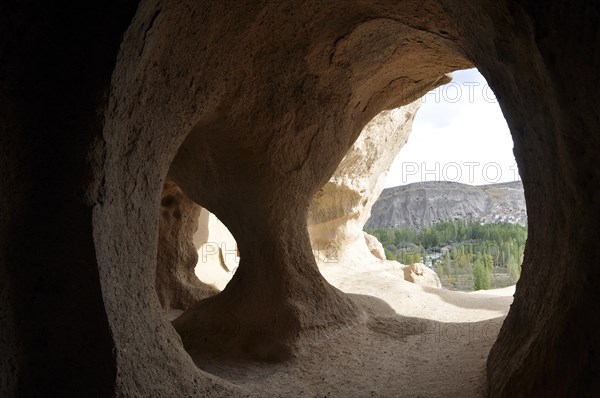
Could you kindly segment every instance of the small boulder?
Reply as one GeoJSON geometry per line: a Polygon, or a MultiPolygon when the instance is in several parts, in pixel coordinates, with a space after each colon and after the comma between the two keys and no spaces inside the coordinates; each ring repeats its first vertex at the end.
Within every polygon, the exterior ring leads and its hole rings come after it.
{"type": "Polygon", "coordinates": [[[366,244],[370,252],[377,258],[382,260],[386,260],[385,252],[383,246],[376,237],[365,232],[363,232],[366,244]]]}
{"type": "Polygon", "coordinates": [[[429,268],[422,263],[414,263],[414,264],[405,266],[403,267],[404,275],[405,280],[422,286],[438,288],[442,288],[441,282],[438,276],[435,271],[429,268]]]}

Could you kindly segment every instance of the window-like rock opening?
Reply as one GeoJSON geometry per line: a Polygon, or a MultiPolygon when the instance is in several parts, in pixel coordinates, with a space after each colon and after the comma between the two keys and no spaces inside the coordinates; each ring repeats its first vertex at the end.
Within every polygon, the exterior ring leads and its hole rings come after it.
{"type": "MultiPolygon", "coordinates": [[[[371,210],[371,217],[365,225],[367,231],[376,235],[383,244],[387,258],[406,264],[420,263],[438,274],[445,288],[465,291],[501,288],[514,285],[520,275],[527,233],[527,218],[524,192],[513,153],[513,143],[508,127],[492,90],[476,69],[453,72],[453,81],[430,92],[424,96],[409,139],[390,167],[385,189],[371,210]]],[[[407,276],[417,281],[424,267],[419,264],[417,273],[407,268],[407,276]]]]}
{"type": "Polygon", "coordinates": [[[200,300],[218,292],[216,288],[210,285],[202,283],[195,275],[194,270],[198,260],[198,255],[192,238],[198,227],[198,221],[202,209],[188,198],[184,194],[174,181],[169,180],[165,182],[161,195],[159,223],[159,233],[157,251],[156,289],[159,300],[164,310],[185,310],[200,300]]]}
{"type": "Polygon", "coordinates": [[[219,290],[222,291],[233,276],[239,264],[240,258],[240,254],[234,237],[225,225],[212,213],[202,207],[198,221],[198,228],[193,236],[193,242],[198,254],[198,259],[195,269],[196,276],[204,283],[214,286],[219,290]]]}
{"type": "MultiPolygon", "coordinates": [[[[255,184],[256,176],[244,166],[245,153],[237,152],[238,157],[216,158],[218,143],[211,145],[212,137],[203,132],[211,129],[199,125],[192,130],[182,145],[170,168],[169,175],[193,201],[212,211],[231,231],[236,238],[241,256],[239,265],[231,280],[220,293],[198,302],[186,311],[173,322],[187,349],[196,359],[208,354],[218,356],[282,360],[290,356],[299,333],[316,333],[330,327],[339,327],[358,315],[355,305],[322,279],[312,257],[306,232],[297,226],[306,225],[304,208],[282,206],[286,201],[276,196],[292,194],[297,199],[306,195],[301,184],[297,185],[283,184],[278,174],[273,174],[261,184],[276,184],[277,188],[255,184]],[[222,170],[229,170],[238,184],[221,191],[205,187],[206,181],[217,181],[223,178],[222,170]],[[317,316],[316,305],[325,310],[325,318],[317,316]],[[305,284],[303,289],[298,289],[297,283],[305,284]],[[307,299],[310,305],[302,304],[307,299]],[[323,283],[313,283],[320,279],[323,283]]],[[[239,144],[232,135],[229,150],[239,144]]],[[[267,169],[257,176],[270,176],[267,169]]],[[[274,148],[274,156],[279,156],[279,150],[274,148]]]]}
{"type": "Polygon", "coordinates": [[[169,179],[165,183],[161,194],[157,256],[156,288],[160,303],[170,319],[174,319],[184,311],[203,299],[214,295],[223,290],[233,275],[239,263],[239,252],[234,238],[227,228],[216,216],[189,199],[175,182],[169,179]]]}
{"type": "MultiPolygon", "coordinates": [[[[386,368],[386,360],[398,361],[390,350],[390,334],[402,339],[392,344],[413,358],[428,358],[431,350],[443,353],[444,360],[425,364],[419,361],[404,360],[400,366],[397,361],[396,370],[409,373],[436,372],[437,391],[453,391],[451,395],[472,395],[476,384],[465,383],[466,380],[474,380],[485,365],[487,354],[494,341],[512,300],[512,290],[506,290],[471,294],[443,289],[435,272],[427,265],[407,263],[401,264],[386,257],[386,248],[373,236],[363,233],[363,227],[372,214],[372,207],[383,189],[389,169],[397,153],[402,151],[422,106],[427,97],[406,106],[382,112],[367,124],[331,178],[315,196],[309,210],[308,225],[314,252],[321,271],[328,281],[345,292],[353,294],[353,299],[368,312],[367,331],[353,330],[363,338],[368,335],[371,352],[361,351],[359,342],[354,344],[362,360],[368,362],[372,356],[379,358],[381,369],[386,368]],[[445,373],[442,368],[453,368],[453,373],[445,373]],[[374,298],[380,299],[379,306],[370,301],[374,298]],[[417,340],[424,344],[412,345],[417,340]]],[[[353,367],[341,365],[345,372],[353,373],[353,367]]],[[[408,391],[399,385],[394,385],[395,391],[408,391]]],[[[405,202],[399,211],[407,211],[405,202]]],[[[427,214],[418,214],[422,218],[427,219],[427,214]]],[[[352,337],[346,336],[347,341],[352,341],[352,337]]],[[[431,209],[426,205],[425,213],[431,209]]],[[[420,258],[413,263],[422,262],[420,258]]]]}
{"type": "MultiPolygon", "coordinates": [[[[320,71],[327,63],[334,73],[325,78],[311,78],[301,69],[263,75],[253,86],[238,86],[235,80],[225,80],[216,93],[226,92],[191,118],[167,174],[192,201],[214,213],[231,230],[238,242],[242,256],[237,271],[222,292],[195,303],[173,322],[186,350],[203,370],[214,357],[284,362],[294,357],[309,360],[316,346],[326,343],[355,346],[372,361],[383,352],[366,351],[360,341],[372,339],[378,348],[399,349],[398,341],[426,334],[441,325],[440,319],[458,326],[453,313],[438,311],[438,321],[413,319],[418,315],[418,305],[413,305],[409,318],[397,316],[398,309],[383,302],[369,291],[356,292],[351,296],[337,289],[324,278],[313,257],[311,242],[323,242],[331,230],[340,231],[338,219],[319,232],[311,225],[311,235],[307,231],[307,217],[314,194],[327,180],[359,134],[362,127],[382,109],[389,109],[388,115],[409,121],[415,113],[410,109],[391,111],[401,105],[408,106],[431,89],[447,81],[446,72],[471,66],[461,46],[427,31],[387,18],[375,18],[346,27],[347,34],[326,49],[315,49],[309,67],[320,71]],[[297,85],[297,94],[280,101],[277,94],[285,94],[289,85],[297,85]],[[261,98],[270,98],[279,108],[275,111],[261,102],[261,98]],[[336,91],[332,98],[346,98],[340,102],[323,100],[330,90],[336,91]],[[411,37],[406,42],[397,37],[411,37]]],[[[378,249],[371,238],[363,234],[360,221],[345,230],[348,239],[362,241],[362,254],[376,258],[370,253],[378,249]]],[[[430,293],[431,300],[449,301],[462,312],[473,311],[449,296],[430,293]]],[[[279,55],[255,49],[261,53],[256,57],[268,70],[279,55]]],[[[416,303],[418,285],[406,286],[404,306],[416,303]]],[[[447,358],[454,358],[468,340],[456,345],[445,344],[443,351],[447,358]]],[[[453,379],[460,380],[480,375],[480,371],[459,367],[464,373],[453,379]]],[[[402,271],[391,268],[386,270],[392,277],[388,283],[404,279],[402,271]]],[[[482,307],[484,317],[501,312],[491,303],[482,307]]],[[[186,88],[180,92],[190,109],[197,109],[186,88]]],[[[328,218],[313,212],[310,222],[328,223],[328,218]]],[[[389,382],[382,391],[388,395],[401,384],[389,382]]],[[[202,81],[219,82],[220,72],[211,78],[203,76],[202,81]]],[[[370,198],[359,198],[359,206],[370,205],[370,198]]],[[[262,68],[253,64],[249,75],[262,68]]],[[[345,206],[355,207],[354,197],[345,206]]],[[[317,247],[317,259],[322,257],[321,248],[317,247]]],[[[355,374],[360,368],[354,366],[349,373],[355,374]]],[[[345,253],[341,248],[335,255],[340,257],[345,253]]],[[[450,360],[436,365],[450,366],[450,360]]],[[[189,76],[192,87],[196,76],[189,76]]],[[[462,384],[455,390],[464,393],[462,384]]],[[[381,284],[372,289],[385,290],[381,284]]],[[[393,366],[394,358],[386,366],[393,366]]]]}

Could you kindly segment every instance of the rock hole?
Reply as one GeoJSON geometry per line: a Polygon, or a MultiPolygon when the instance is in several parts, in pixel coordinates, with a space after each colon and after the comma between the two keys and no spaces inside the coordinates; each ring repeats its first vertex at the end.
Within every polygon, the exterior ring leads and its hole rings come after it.
{"type": "MultiPolygon", "coordinates": [[[[518,279],[525,245],[527,220],[524,193],[512,152],[512,140],[507,124],[486,81],[475,69],[455,72],[453,81],[434,90],[412,104],[382,112],[367,124],[330,179],[314,198],[309,211],[308,224],[314,254],[321,271],[328,281],[346,293],[362,296],[358,300],[374,318],[367,324],[379,342],[382,357],[391,336],[412,348],[412,355],[427,358],[424,348],[410,345],[414,336],[419,336],[444,354],[446,365],[460,370],[462,378],[474,377],[485,362],[489,350],[510,307],[515,284],[518,279]],[[386,305],[375,305],[368,300],[381,300],[386,305]],[[479,234],[477,240],[468,234],[479,234]]],[[[412,365],[424,372],[431,371],[432,364],[416,362],[412,365]]]]}

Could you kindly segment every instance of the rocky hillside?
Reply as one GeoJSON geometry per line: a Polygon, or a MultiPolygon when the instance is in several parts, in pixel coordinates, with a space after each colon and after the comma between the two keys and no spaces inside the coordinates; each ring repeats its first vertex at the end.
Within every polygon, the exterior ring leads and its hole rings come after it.
{"type": "Polygon", "coordinates": [[[371,216],[365,227],[371,229],[390,227],[413,226],[419,229],[433,224],[439,221],[462,219],[469,220],[480,220],[486,223],[497,222],[509,222],[524,225],[527,219],[523,187],[521,181],[480,186],[474,186],[453,182],[438,181],[417,183],[385,189],[373,206],[371,216]]]}

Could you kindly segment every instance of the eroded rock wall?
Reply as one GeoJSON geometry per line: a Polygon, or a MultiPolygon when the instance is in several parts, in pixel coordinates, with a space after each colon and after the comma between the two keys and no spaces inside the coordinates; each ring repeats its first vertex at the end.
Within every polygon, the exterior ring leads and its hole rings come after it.
{"type": "Polygon", "coordinates": [[[0,316],[0,396],[11,397],[113,395],[117,369],[109,319],[106,313],[94,242],[92,208],[97,201],[86,195],[96,157],[90,151],[90,144],[102,136],[104,106],[122,35],[128,26],[137,6],[135,0],[111,4],[96,2],[68,7],[41,2],[27,3],[10,1],[0,5],[0,170],[0,316]]]}
{"type": "MultiPolygon", "coordinates": [[[[470,65],[461,56],[461,50],[433,34],[420,38],[431,43],[424,57],[431,60],[445,53],[449,58],[424,70],[413,66],[408,51],[394,51],[399,43],[389,39],[395,35],[413,34],[420,37],[423,32],[386,18],[355,24],[361,17],[337,4],[329,4],[320,12],[321,18],[342,12],[350,18],[342,22],[349,35],[341,40],[310,42],[311,30],[305,30],[306,24],[316,27],[313,15],[304,8],[292,16],[285,4],[273,4],[267,9],[241,6],[232,11],[239,18],[248,18],[256,23],[227,27],[235,46],[210,52],[210,59],[220,58],[218,67],[208,62],[209,57],[188,58],[188,54],[207,51],[190,41],[172,41],[167,64],[184,58],[187,68],[180,73],[203,70],[203,76],[180,76],[181,80],[201,87],[218,85],[213,91],[214,99],[201,108],[193,108],[195,124],[189,131],[172,164],[170,174],[189,197],[218,216],[235,236],[239,246],[241,262],[233,278],[222,293],[199,303],[173,322],[186,348],[195,355],[203,352],[268,359],[281,359],[290,355],[306,333],[313,334],[359,321],[363,315],[347,297],[324,280],[315,264],[306,227],[308,206],[319,186],[328,180],[364,125],[382,109],[400,106],[416,100],[441,81],[451,65],[470,65]],[[241,75],[253,76],[251,80],[220,79],[234,70],[241,75]],[[301,32],[305,46],[289,47],[289,40],[296,40],[294,32],[301,32]],[[218,335],[211,332],[225,323],[229,332],[218,335]],[[282,58],[295,65],[282,71],[282,58]],[[369,65],[359,66],[355,61],[369,57],[369,65]],[[282,30],[273,34],[273,17],[282,30]],[[274,106],[265,106],[261,99],[272,101],[274,106]],[[275,100],[280,95],[288,96],[285,102],[275,100]],[[297,87],[294,95],[289,95],[289,87],[297,87]],[[379,68],[385,69],[390,73],[382,76],[379,68]],[[239,61],[252,58],[251,64],[239,61]]],[[[217,8],[203,8],[202,13],[219,12],[217,8]]],[[[170,33],[171,37],[183,34],[178,23],[177,32],[170,33]]],[[[180,96],[190,92],[182,83],[180,96]]],[[[191,36],[200,35],[200,31],[187,31],[191,36]]],[[[168,31],[173,28],[166,23],[160,26],[168,31]]],[[[407,50],[414,44],[405,42],[407,50]]]]}
{"type": "Polygon", "coordinates": [[[198,254],[193,239],[198,227],[198,223],[202,209],[186,197],[176,184],[171,181],[166,181],[161,195],[161,202],[157,256],[156,289],[159,300],[163,309],[186,309],[203,299],[219,292],[215,287],[201,282],[195,275],[195,268],[198,261],[198,254]]]}
{"type": "Polygon", "coordinates": [[[596,163],[600,152],[598,84],[599,11],[595,2],[478,1],[334,2],[147,2],[91,3],[66,7],[54,4],[11,2],[1,11],[0,114],[2,168],[8,177],[0,179],[3,205],[1,232],[2,395],[8,396],[236,396],[246,392],[198,369],[184,348],[278,358],[291,352],[302,331],[335,328],[361,318],[345,296],[324,282],[315,264],[306,227],[307,209],[316,191],[327,182],[365,124],[380,112],[413,102],[450,71],[476,65],[497,94],[513,136],[528,207],[529,239],[516,298],[488,360],[489,396],[598,396],[600,288],[598,236],[600,170],[596,163]],[[177,325],[184,343],[163,315],[154,285],[161,189],[173,159],[176,181],[193,201],[215,213],[228,226],[240,244],[241,263],[232,284],[191,313],[188,321],[177,325]],[[198,344],[191,335],[204,336],[216,326],[243,333],[198,344]],[[192,318],[206,320],[204,331],[192,318]]]}
{"type": "MultiPolygon", "coordinates": [[[[367,124],[356,141],[347,153],[328,182],[317,192],[310,205],[308,216],[308,228],[313,249],[317,255],[317,259],[326,256],[329,263],[332,255],[341,263],[372,261],[371,251],[368,247],[362,228],[371,215],[371,208],[381,193],[383,189],[388,170],[396,156],[406,142],[410,133],[415,115],[421,104],[421,99],[410,104],[396,109],[384,111],[367,124]]],[[[450,81],[448,77],[439,83],[450,81]]]]}
{"type": "MultiPolygon", "coordinates": [[[[427,269],[419,273],[407,272],[399,262],[386,260],[384,249],[378,239],[362,231],[364,226],[371,215],[371,209],[383,190],[388,171],[392,163],[408,139],[415,115],[421,104],[421,99],[406,106],[382,112],[366,125],[359,137],[347,153],[334,174],[315,196],[309,209],[308,228],[315,257],[323,273],[333,280],[337,280],[340,272],[352,273],[379,270],[420,285],[432,287],[442,287],[435,271],[427,269]]],[[[445,76],[438,84],[450,82],[450,76],[445,76]]]]}

